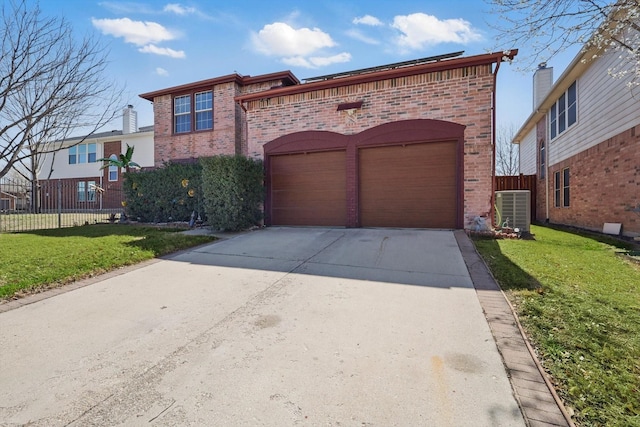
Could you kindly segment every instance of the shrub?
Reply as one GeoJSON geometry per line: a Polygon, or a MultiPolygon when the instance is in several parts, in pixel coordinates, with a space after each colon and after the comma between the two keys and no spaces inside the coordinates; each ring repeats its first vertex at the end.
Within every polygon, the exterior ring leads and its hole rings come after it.
{"type": "Polygon", "coordinates": [[[263,168],[262,161],[238,155],[234,156],[218,156],[201,159],[202,169],[202,185],[204,196],[204,208],[207,215],[209,224],[214,228],[231,231],[246,229],[259,223],[262,218],[261,206],[263,202],[264,189],[263,184],[263,168]]]}
{"type": "Polygon", "coordinates": [[[155,170],[125,173],[123,185],[127,204],[126,209],[127,216],[146,222],[189,221],[193,211],[202,215],[202,187],[201,183],[202,169],[200,164],[190,164],[166,163],[163,167],[155,170]]]}

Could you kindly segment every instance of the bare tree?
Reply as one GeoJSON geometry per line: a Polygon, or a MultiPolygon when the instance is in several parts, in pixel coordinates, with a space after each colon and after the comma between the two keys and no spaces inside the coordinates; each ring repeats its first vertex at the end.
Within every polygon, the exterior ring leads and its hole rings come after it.
{"type": "Polygon", "coordinates": [[[506,126],[498,127],[496,135],[496,174],[499,176],[511,176],[519,174],[519,147],[511,142],[517,131],[517,129],[513,123],[506,126]]]}
{"type": "MultiPolygon", "coordinates": [[[[15,167],[32,182],[36,182],[44,157],[69,145],[65,141],[72,133],[80,132],[88,136],[102,128],[119,114],[122,90],[106,78],[107,52],[96,39],[86,36],[78,41],[74,36],[71,25],[62,17],[44,17],[38,5],[29,5],[28,0],[12,0],[2,6],[2,18],[0,32],[0,178],[15,167]]],[[[82,143],[81,139],[74,139],[74,144],[82,143]]]]}
{"type": "Polygon", "coordinates": [[[640,80],[640,28],[638,24],[640,16],[640,0],[620,0],[616,1],[596,0],[488,0],[493,6],[493,27],[499,31],[498,42],[509,47],[527,47],[520,50],[518,58],[525,67],[530,69],[572,46],[581,46],[584,52],[593,50],[595,57],[607,51],[618,51],[622,59],[618,68],[610,70],[610,74],[619,77],[630,76],[630,85],[637,85],[640,80]]]}

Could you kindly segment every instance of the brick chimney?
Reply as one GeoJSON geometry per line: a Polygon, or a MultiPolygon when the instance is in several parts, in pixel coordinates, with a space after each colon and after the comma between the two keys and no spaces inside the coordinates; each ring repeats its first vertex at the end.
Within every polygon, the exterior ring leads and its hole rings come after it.
{"type": "Polygon", "coordinates": [[[539,65],[538,68],[534,74],[533,79],[533,110],[537,109],[541,103],[549,93],[553,84],[553,67],[547,68],[545,61],[539,65]]]}
{"type": "Polygon", "coordinates": [[[134,133],[138,131],[137,124],[137,112],[134,110],[132,105],[128,105],[123,111],[123,129],[122,133],[125,134],[134,133]]]}

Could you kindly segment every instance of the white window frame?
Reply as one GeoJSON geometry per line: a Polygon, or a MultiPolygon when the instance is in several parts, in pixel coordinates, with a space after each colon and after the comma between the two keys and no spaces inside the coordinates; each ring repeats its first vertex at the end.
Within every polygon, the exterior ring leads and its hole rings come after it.
{"type": "MultiPolygon", "coordinates": [[[[108,170],[108,181],[110,182],[114,182],[118,181],[118,174],[119,176],[118,166],[109,165],[108,170]]],[[[109,158],[111,160],[117,160],[118,158],[115,154],[111,154],[109,158]]]]}
{"type": "Polygon", "coordinates": [[[189,94],[174,97],[173,104],[173,130],[174,134],[178,134],[189,133],[193,131],[192,103],[193,97],[189,94]],[[177,119],[187,116],[190,119],[186,122],[188,125],[188,129],[184,130],[178,130],[178,126],[177,119]],[[182,100],[187,98],[188,102],[180,104],[187,107],[187,109],[177,109],[176,106],[179,100],[182,100]]]}
{"type": "Polygon", "coordinates": [[[576,79],[556,101],[551,107],[548,114],[548,121],[549,125],[548,129],[550,142],[554,140],[568,130],[578,122],[578,85],[576,79]],[[570,104],[570,95],[573,91],[574,99],[570,104]]]}
{"type": "MultiPolygon", "coordinates": [[[[213,129],[213,92],[210,90],[195,93],[194,97],[195,123],[195,131],[205,130],[209,130],[213,129]],[[199,108],[198,95],[210,94],[210,105],[206,108],[199,108]],[[210,113],[210,121],[211,125],[206,127],[201,127],[199,117],[199,115],[205,114],[210,113]]],[[[209,117],[207,117],[207,122],[209,122],[209,117]]]]}
{"type": "Polygon", "coordinates": [[[68,163],[71,164],[76,164],[97,163],[97,153],[98,147],[96,142],[91,142],[89,143],[84,143],[75,145],[69,148],[68,163]]]}
{"type": "Polygon", "coordinates": [[[78,202],[86,202],[87,200],[86,186],[86,182],[84,181],[78,181],[77,184],[77,198],[78,202]]]}

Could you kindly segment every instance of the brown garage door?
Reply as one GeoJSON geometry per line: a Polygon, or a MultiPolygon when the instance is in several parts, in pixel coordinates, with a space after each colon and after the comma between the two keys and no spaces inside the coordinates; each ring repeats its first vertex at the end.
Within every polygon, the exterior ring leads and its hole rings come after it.
{"type": "Polygon", "coordinates": [[[435,228],[455,228],[457,211],[456,170],[456,142],[432,142],[427,143],[365,148],[359,150],[359,175],[360,221],[362,226],[387,227],[435,228]]]}
{"type": "Polygon", "coordinates": [[[271,184],[271,225],[301,225],[346,226],[346,158],[345,151],[320,152],[270,156],[271,184]]]}

